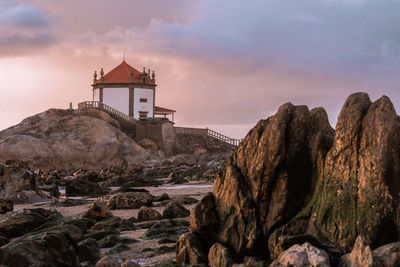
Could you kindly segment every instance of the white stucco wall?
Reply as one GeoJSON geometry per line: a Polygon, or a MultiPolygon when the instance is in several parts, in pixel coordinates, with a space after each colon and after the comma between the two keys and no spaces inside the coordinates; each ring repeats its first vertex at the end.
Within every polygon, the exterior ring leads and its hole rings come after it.
{"type": "Polygon", "coordinates": [[[135,88],[134,91],[134,116],[135,118],[139,118],[139,111],[147,111],[148,113],[147,117],[153,117],[153,109],[154,103],[153,94],[153,90],[151,89],[135,88]],[[147,98],[147,103],[144,103],[140,102],[140,98],[147,98]]]}
{"type": "Polygon", "coordinates": [[[127,115],[129,115],[129,89],[127,88],[103,88],[103,103],[110,106],[115,109],[127,115]]]}
{"type": "Polygon", "coordinates": [[[100,101],[100,90],[98,89],[94,89],[93,92],[93,101],[100,101]]]}

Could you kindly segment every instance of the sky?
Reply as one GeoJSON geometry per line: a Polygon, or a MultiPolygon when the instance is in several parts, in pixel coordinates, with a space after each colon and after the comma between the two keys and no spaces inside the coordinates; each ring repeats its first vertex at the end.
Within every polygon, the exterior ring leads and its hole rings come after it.
{"type": "Polygon", "coordinates": [[[157,87],[156,105],[176,110],[175,121],[177,126],[208,127],[234,138],[242,138],[258,121],[274,114],[280,105],[290,101],[296,105],[307,105],[310,109],[321,106],[327,110],[331,126],[335,126],[340,109],[348,95],[360,91],[367,92],[373,101],[385,94],[390,97],[396,109],[400,108],[400,0],[181,0],[148,0],[144,1],[122,0],[67,0],[0,0],[0,87],[2,103],[0,107],[0,130],[18,123],[24,118],[51,108],[68,108],[71,101],[76,109],[78,103],[92,99],[91,83],[94,71],[103,68],[107,72],[122,62],[124,51],[127,63],[140,70],[145,66],[155,71],[157,87]]]}

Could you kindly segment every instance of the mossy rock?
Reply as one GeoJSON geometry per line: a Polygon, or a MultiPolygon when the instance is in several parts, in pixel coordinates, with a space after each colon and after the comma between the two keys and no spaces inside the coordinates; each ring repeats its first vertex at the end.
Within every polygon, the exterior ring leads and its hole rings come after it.
{"type": "Polygon", "coordinates": [[[81,262],[88,261],[92,262],[93,263],[97,262],[100,258],[100,250],[98,244],[96,240],[92,238],[86,238],[86,239],[78,243],[78,247],[77,252],[78,250],[78,256],[81,262]]]}
{"type": "Polygon", "coordinates": [[[99,241],[100,240],[109,235],[118,234],[120,233],[116,230],[106,230],[104,231],[92,231],[86,234],[85,233],[85,238],[92,238],[99,241]]]}
{"type": "Polygon", "coordinates": [[[109,250],[106,254],[111,255],[109,254],[114,254],[121,253],[121,252],[130,250],[131,248],[125,244],[118,244],[116,245],[109,250]]]}

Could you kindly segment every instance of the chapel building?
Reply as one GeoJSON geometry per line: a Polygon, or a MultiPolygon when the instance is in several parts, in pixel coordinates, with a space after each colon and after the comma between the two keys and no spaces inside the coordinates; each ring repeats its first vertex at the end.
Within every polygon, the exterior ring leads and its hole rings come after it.
{"type": "Polygon", "coordinates": [[[142,73],[128,64],[124,58],[123,62],[107,73],[105,75],[103,69],[101,69],[99,80],[96,70],[95,72],[92,86],[93,88],[93,101],[99,102],[108,106],[130,117],[141,120],[150,120],[157,117],[170,117],[173,122],[175,110],[159,107],[155,105],[156,95],[156,88],[155,75],[154,70],[151,74],[149,69],[147,73],[144,67],[142,73]]]}

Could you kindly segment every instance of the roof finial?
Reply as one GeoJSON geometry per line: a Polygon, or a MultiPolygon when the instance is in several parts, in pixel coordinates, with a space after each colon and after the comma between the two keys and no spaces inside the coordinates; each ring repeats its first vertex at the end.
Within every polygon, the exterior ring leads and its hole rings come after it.
{"type": "Polygon", "coordinates": [[[152,81],[155,82],[155,74],[153,69],[152,74],[152,81]]]}
{"type": "Polygon", "coordinates": [[[95,70],[94,75],[94,83],[96,83],[97,79],[97,73],[95,70]]]}
{"type": "Polygon", "coordinates": [[[100,80],[103,81],[104,79],[104,73],[103,68],[101,68],[100,75],[100,80]]]}
{"type": "Polygon", "coordinates": [[[123,60],[125,63],[125,50],[124,52],[123,60]]]}

